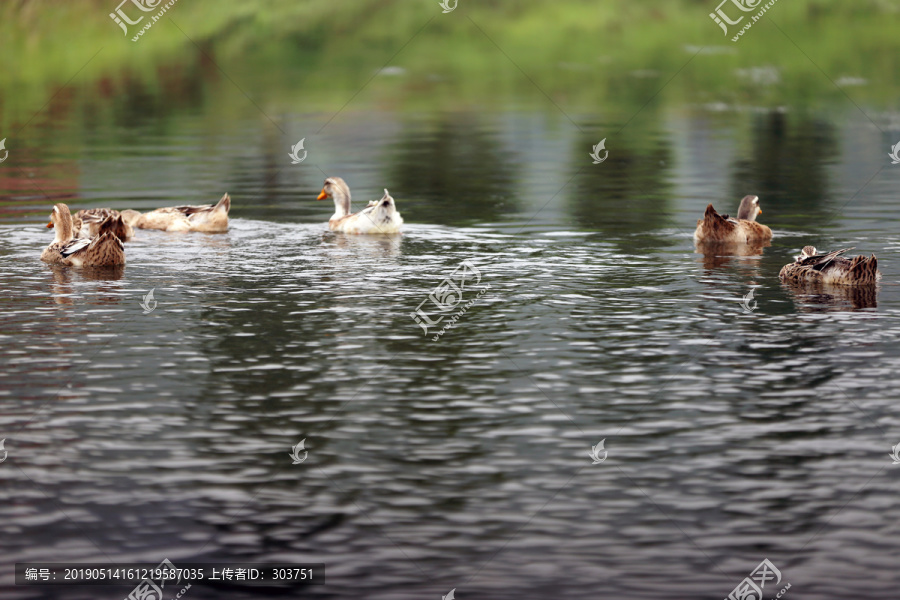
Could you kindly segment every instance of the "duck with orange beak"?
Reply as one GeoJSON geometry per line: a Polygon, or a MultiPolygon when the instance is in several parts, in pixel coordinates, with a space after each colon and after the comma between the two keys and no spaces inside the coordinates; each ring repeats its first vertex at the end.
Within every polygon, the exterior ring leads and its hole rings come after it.
{"type": "Polygon", "coordinates": [[[89,239],[75,237],[74,222],[68,206],[62,202],[55,205],[50,217],[50,222],[46,227],[55,229],[55,240],[41,253],[41,260],[45,262],[79,267],[86,266],[113,266],[125,264],[124,245],[115,232],[123,226],[121,216],[109,217],[100,224],[97,237],[89,239]]]}
{"type": "Polygon", "coordinates": [[[323,188],[318,196],[317,200],[332,198],[335,205],[335,213],[329,220],[329,229],[336,232],[356,234],[395,234],[400,233],[403,220],[396,208],[394,200],[385,188],[383,197],[377,201],[371,201],[366,208],[357,213],[351,213],[351,196],[349,187],[341,177],[330,177],[324,180],[323,188]]]}

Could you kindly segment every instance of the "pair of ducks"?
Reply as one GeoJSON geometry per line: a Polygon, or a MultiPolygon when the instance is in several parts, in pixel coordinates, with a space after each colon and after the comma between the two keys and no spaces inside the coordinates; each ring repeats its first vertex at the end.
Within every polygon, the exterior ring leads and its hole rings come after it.
{"type": "MultiPolygon", "coordinates": [[[[227,231],[231,197],[226,193],[216,205],[166,207],[142,214],[133,210],[118,211],[102,208],[78,211],[73,217],[66,203],[55,205],[47,228],[55,228],[55,239],[42,253],[41,258],[44,262],[74,266],[111,266],[125,264],[124,243],[133,239],[134,228],[153,229],[168,231],[190,231],[218,233],[227,231]]],[[[336,211],[329,221],[329,229],[338,232],[356,234],[394,234],[400,232],[403,220],[396,208],[395,201],[385,188],[382,199],[370,202],[365,209],[352,215],[350,211],[351,195],[349,187],[341,177],[328,177],[317,199],[333,198],[336,211]]]]}
{"type": "Polygon", "coordinates": [[[47,228],[55,229],[55,240],[41,253],[41,260],[49,263],[80,267],[91,266],[114,266],[126,264],[124,242],[130,241],[134,235],[134,228],[153,229],[168,231],[195,231],[211,233],[225,232],[228,227],[228,213],[230,209],[230,198],[227,192],[216,205],[164,207],[144,214],[134,210],[117,211],[105,208],[98,208],[79,211],[73,216],[65,203],[54,205],[47,228]]]}
{"type": "MultiPolygon", "coordinates": [[[[857,256],[852,259],[845,258],[841,255],[854,248],[847,248],[820,254],[814,246],[805,246],[794,262],[784,266],[779,273],[779,278],[783,281],[794,283],[853,285],[872,285],[881,279],[881,274],[877,268],[877,260],[874,254],[869,257],[857,256]]],[[[718,215],[711,203],[707,207],[703,219],[698,220],[694,236],[695,242],[699,244],[720,243],[744,244],[770,241],[773,233],[769,227],[756,222],[756,217],[762,213],[757,196],[749,195],[742,199],[736,219],[725,215],[718,215]]]]}

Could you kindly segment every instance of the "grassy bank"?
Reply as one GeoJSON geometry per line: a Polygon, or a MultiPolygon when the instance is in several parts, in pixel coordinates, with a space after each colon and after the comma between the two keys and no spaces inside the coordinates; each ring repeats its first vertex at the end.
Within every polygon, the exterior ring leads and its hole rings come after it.
{"type": "MultiPolygon", "coordinates": [[[[717,3],[712,0],[687,0],[639,4],[623,0],[548,2],[536,1],[460,3],[456,11],[443,15],[436,1],[364,0],[348,5],[327,0],[297,1],[181,0],[135,44],[108,16],[118,3],[113,0],[30,0],[0,5],[0,47],[9,59],[0,73],[0,124],[6,131],[28,119],[71,79],[66,101],[101,105],[138,86],[140,93],[164,97],[172,80],[187,75],[200,79],[208,93],[224,78],[231,78],[258,103],[272,110],[332,110],[341,105],[385,63],[403,68],[392,77],[376,78],[359,101],[422,109],[519,104],[548,105],[544,92],[570,114],[625,113],[642,104],[678,72],[656,100],[808,106],[847,102],[845,94],[877,111],[897,109],[900,39],[896,34],[900,9],[897,1],[863,0],[852,5],[838,0],[781,0],[736,44],[707,17],[717,3]]],[[[222,116],[247,103],[242,95],[232,93],[211,99],[222,116]]]]}

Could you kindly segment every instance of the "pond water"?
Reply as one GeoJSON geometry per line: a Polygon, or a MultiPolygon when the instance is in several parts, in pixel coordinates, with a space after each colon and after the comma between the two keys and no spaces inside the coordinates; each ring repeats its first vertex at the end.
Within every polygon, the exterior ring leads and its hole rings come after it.
{"type": "MultiPolygon", "coordinates": [[[[272,596],[387,599],[437,598],[455,588],[458,598],[723,598],[766,557],[798,598],[896,597],[899,469],[887,455],[900,436],[895,400],[900,396],[900,231],[896,209],[900,167],[889,164],[886,137],[854,108],[834,114],[687,105],[655,109],[634,133],[607,136],[608,161],[594,165],[587,153],[598,140],[554,110],[400,112],[370,108],[280,120],[283,134],[259,116],[217,124],[214,137],[202,111],[185,110],[170,127],[149,118],[123,130],[89,126],[78,150],[52,148],[53,132],[89,117],[47,117],[30,132],[35,153],[5,168],[0,246],[3,315],[0,426],[9,458],[0,467],[4,598],[122,598],[128,588],[13,588],[12,563],[30,561],[221,561],[326,563],[326,585],[272,596]],[[52,236],[43,226],[52,202],[137,209],[214,200],[227,190],[233,198],[231,230],[220,236],[139,231],[122,270],[51,268],[37,258],[52,236]],[[781,285],[777,271],[806,244],[877,255],[884,279],[874,294],[835,290],[809,294],[781,285]],[[757,194],[776,238],[757,256],[705,256],[696,252],[690,234],[708,202],[731,214],[743,194],[757,194]],[[314,199],[325,175],[342,175],[353,189],[356,209],[388,187],[408,225],[401,237],[350,237],[326,231],[331,207],[314,199]],[[472,306],[435,342],[410,315],[465,260],[480,273],[462,292],[472,306]],[[306,162],[291,166],[287,153],[298,138],[327,124],[327,135],[309,135],[306,162]],[[594,465],[588,453],[603,439],[608,458],[594,465]],[[292,465],[291,448],[303,439],[308,459],[292,465]],[[752,288],[757,308],[745,312],[740,301],[752,288]],[[152,289],[157,306],[149,313],[140,304],[152,289]]],[[[259,590],[234,583],[192,587],[188,598],[259,598],[259,590]]]]}

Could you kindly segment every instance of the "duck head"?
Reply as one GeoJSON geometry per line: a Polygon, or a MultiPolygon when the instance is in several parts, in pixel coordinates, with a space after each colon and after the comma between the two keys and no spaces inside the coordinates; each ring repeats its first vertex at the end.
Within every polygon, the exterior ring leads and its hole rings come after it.
{"type": "Polygon", "coordinates": [[[747,195],[741,201],[737,216],[739,220],[755,221],[757,216],[763,212],[759,206],[759,200],[758,196],[752,195],[747,195]]]}
{"type": "Polygon", "coordinates": [[[325,179],[323,187],[320,193],[317,197],[317,200],[322,200],[326,198],[332,198],[335,205],[335,213],[331,219],[341,218],[350,214],[350,208],[351,196],[349,188],[342,178],[338,177],[330,177],[325,179]]]}
{"type": "Polygon", "coordinates": [[[67,205],[63,203],[57,203],[54,207],[50,215],[50,221],[45,227],[55,229],[55,243],[66,242],[73,238],[73,218],[67,205]]]}
{"type": "Polygon", "coordinates": [[[817,250],[814,246],[808,245],[802,248],[799,256],[797,256],[796,261],[799,262],[807,258],[817,255],[817,250]]]}

